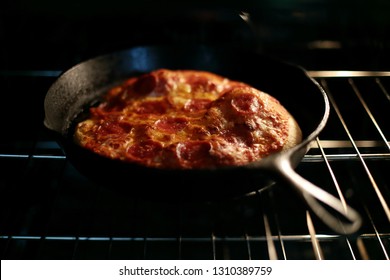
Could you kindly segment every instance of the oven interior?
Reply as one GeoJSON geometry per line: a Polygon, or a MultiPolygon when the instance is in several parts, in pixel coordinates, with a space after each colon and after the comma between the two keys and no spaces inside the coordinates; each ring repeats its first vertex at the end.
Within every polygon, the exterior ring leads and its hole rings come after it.
{"type": "Polygon", "coordinates": [[[92,1],[60,1],[58,8],[46,1],[38,1],[35,6],[27,1],[10,1],[0,13],[0,94],[2,98],[0,152],[0,253],[2,259],[289,259],[389,259],[390,249],[390,135],[389,114],[390,104],[389,21],[385,11],[389,4],[376,0],[368,7],[361,1],[345,1],[342,6],[331,1],[298,1],[295,5],[282,1],[244,2],[242,7],[234,2],[217,1],[212,6],[205,1],[189,2],[185,9],[177,0],[168,5],[153,3],[155,10],[136,2],[113,1],[110,6],[99,2],[91,8],[92,1]],[[242,44],[301,66],[323,87],[330,100],[331,112],[326,126],[296,169],[300,175],[346,202],[361,214],[364,223],[356,233],[346,235],[333,232],[316,217],[290,187],[280,182],[246,197],[209,202],[167,201],[127,196],[94,184],[77,171],[67,159],[53,136],[43,125],[43,101],[50,86],[61,73],[77,63],[98,55],[139,45],[167,44],[186,45],[196,43],[222,46],[242,44]]]}

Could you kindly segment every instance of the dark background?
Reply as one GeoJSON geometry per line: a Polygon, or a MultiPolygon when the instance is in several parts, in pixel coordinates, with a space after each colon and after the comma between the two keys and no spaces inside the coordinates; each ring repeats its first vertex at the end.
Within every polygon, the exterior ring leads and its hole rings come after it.
{"type": "Polygon", "coordinates": [[[207,0],[187,1],[134,1],[112,0],[108,1],[80,0],[55,1],[43,0],[6,0],[0,7],[0,70],[63,70],[82,60],[109,52],[138,45],[161,44],[187,44],[239,45],[252,47],[263,53],[275,56],[299,64],[307,69],[378,70],[389,70],[390,26],[390,2],[385,0],[348,0],[344,1],[328,0],[301,0],[295,1],[281,0],[211,1],[207,0]],[[239,15],[241,11],[249,13],[251,21],[248,25],[239,15]]]}

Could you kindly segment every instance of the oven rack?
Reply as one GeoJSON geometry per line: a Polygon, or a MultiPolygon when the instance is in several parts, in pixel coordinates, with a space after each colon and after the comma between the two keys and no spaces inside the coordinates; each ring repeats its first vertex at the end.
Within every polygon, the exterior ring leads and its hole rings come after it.
{"type": "MultiPolygon", "coordinates": [[[[318,220],[288,186],[279,183],[248,196],[231,201],[207,202],[196,203],[153,201],[121,196],[104,188],[96,186],[77,172],[67,160],[51,135],[43,128],[39,113],[33,124],[32,135],[16,135],[14,139],[1,139],[0,161],[3,174],[1,182],[0,252],[3,259],[385,259],[389,260],[390,248],[390,157],[388,112],[390,107],[390,72],[340,71],[308,71],[310,75],[321,84],[329,97],[331,105],[331,115],[325,129],[314,142],[297,169],[302,176],[325,189],[356,209],[362,215],[363,225],[356,233],[349,235],[335,234],[318,220]]],[[[22,79],[36,86],[38,101],[33,101],[43,104],[43,97],[58,71],[0,72],[2,81],[22,79]]]]}

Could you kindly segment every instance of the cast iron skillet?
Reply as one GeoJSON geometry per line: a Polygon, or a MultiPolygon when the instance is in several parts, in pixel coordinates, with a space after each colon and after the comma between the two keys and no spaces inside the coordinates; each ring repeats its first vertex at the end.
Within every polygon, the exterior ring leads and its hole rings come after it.
{"type": "Polygon", "coordinates": [[[302,68],[274,59],[240,49],[199,46],[184,47],[156,46],[142,46],[102,56],[80,63],[62,74],[49,89],[44,102],[45,116],[44,125],[55,133],[68,158],[81,173],[107,187],[112,188],[134,195],[160,199],[171,199],[210,200],[230,198],[245,195],[270,185],[276,180],[281,180],[286,182],[298,191],[311,209],[322,221],[334,230],[341,233],[353,233],[360,227],[361,221],[359,214],[351,207],[343,205],[340,200],[301,177],[294,170],[308,150],[310,142],[314,140],[325,126],[329,113],[329,104],[326,94],[317,82],[310,78],[302,68]],[[276,97],[296,119],[302,130],[304,139],[302,143],[284,152],[277,153],[259,161],[243,166],[212,169],[182,170],[161,170],[113,160],[101,157],[81,148],[74,144],[71,137],[75,123],[82,118],[87,108],[98,102],[100,96],[109,88],[130,77],[154,70],[159,68],[176,69],[193,69],[210,71],[233,79],[243,81],[276,97]]]}

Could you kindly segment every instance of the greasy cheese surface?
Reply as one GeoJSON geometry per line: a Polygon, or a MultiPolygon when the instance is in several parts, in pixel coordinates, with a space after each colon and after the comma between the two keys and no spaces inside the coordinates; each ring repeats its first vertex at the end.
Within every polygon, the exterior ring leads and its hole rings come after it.
{"type": "Polygon", "coordinates": [[[273,97],[246,84],[230,80],[208,72],[187,70],[175,70],[160,69],[140,76],[131,78],[121,85],[110,90],[105,96],[103,102],[96,107],[90,108],[90,117],[76,126],[74,138],[77,143],[87,149],[106,157],[158,168],[211,168],[220,166],[241,165],[257,160],[282,149],[288,138],[288,113],[273,97]]]}

